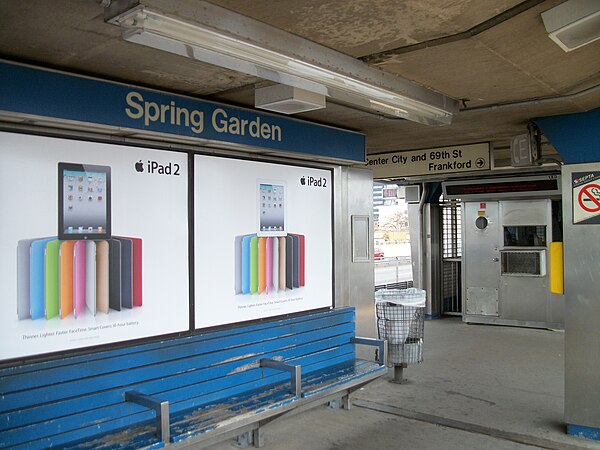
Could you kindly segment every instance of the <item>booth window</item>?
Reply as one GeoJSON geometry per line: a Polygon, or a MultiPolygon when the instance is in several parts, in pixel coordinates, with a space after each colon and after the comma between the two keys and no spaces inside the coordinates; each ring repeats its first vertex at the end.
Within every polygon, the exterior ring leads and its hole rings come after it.
{"type": "Polygon", "coordinates": [[[546,238],[546,226],[504,226],[504,247],[541,247],[547,245],[546,238]]]}

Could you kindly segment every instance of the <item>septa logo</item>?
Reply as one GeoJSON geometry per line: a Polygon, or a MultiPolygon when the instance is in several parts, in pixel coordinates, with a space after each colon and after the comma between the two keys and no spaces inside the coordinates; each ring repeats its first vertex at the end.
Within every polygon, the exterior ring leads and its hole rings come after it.
{"type": "Polygon", "coordinates": [[[141,160],[136,163],[135,164],[135,170],[140,173],[144,171],[144,165],[142,161],[143,160],[141,160]]]}
{"type": "Polygon", "coordinates": [[[306,186],[306,179],[303,175],[300,179],[300,184],[304,186],[305,184],[306,186]]]}

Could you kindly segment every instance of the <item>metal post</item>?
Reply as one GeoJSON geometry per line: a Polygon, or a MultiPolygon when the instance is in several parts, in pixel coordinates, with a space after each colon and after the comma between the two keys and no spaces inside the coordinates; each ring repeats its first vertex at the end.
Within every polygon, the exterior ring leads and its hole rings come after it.
{"type": "Polygon", "coordinates": [[[259,427],[252,431],[252,436],[253,446],[256,448],[260,448],[264,446],[264,436],[261,428],[259,427]]]}
{"type": "Polygon", "coordinates": [[[407,363],[402,363],[398,365],[394,365],[394,378],[389,381],[398,384],[402,384],[403,382],[403,369],[407,367],[407,363]]]}
{"type": "Polygon", "coordinates": [[[157,433],[159,437],[163,442],[168,443],[170,440],[170,428],[169,405],[169,401],[163,401],[154,397],[135,391],[125,392],[125,400],[154,410],[156,414],[156,419],[157,433]]]}
{"type": "Polygon", "coordinates": [[[270,368],[282,371],[288,371],[291,375],[291,393],[295,395],[300,399],[301,397],[301,366],[297,365],[287,364],[281,361],[276,360],[272,359],[265,358],[260,360],[260,367],[270,368]]]}

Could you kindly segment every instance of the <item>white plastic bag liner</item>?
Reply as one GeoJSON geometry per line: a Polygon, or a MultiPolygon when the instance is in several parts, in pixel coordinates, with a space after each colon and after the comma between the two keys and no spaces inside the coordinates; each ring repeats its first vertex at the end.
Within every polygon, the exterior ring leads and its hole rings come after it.
{"type": "Polygon", "coordinates": [[[407,289],[383,289],[376,291],[375,296],[376,303],[382,302],[391,303],[404,306],[421,307],[426,307],[426,291],[416,288],[409,288],[407,289]]]}

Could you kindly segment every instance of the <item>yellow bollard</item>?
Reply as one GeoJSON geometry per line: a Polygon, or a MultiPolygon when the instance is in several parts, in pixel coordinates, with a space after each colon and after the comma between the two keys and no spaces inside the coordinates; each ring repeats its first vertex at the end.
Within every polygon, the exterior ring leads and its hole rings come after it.
{"type": "Polygon", "coordinates": [[[554,294],[564,294],[564,279],[563,246],[563,242],[552,242],[550,245],[550,291],[554,294]]]}

